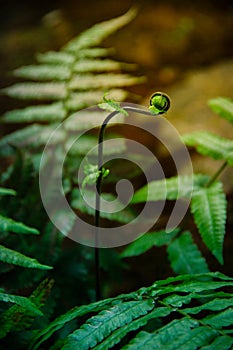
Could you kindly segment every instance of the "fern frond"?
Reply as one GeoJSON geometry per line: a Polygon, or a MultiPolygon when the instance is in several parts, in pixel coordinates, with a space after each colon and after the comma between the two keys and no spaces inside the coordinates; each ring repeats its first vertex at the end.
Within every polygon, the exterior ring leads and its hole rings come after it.
{"type": "Polygon", "coordinates": [[[50,51],[49,52],[41,53],[37,54],[36,57],[38,62],[44,64],[59,65],[68,66],[72,65],[75,61],[75,58],[73,54],[70,54],[66,52],[50,51]]]}
{"type": "Polygon", "coordinates": [[[131,8],[128,12],[121,16],[104,22],[99,23],[87,30],[78,37],[74,39],[65,46],[63,50],[68,52],[75,53],[79,50],[99,45],[103,40],[116,31],[131,21],[136,15],[136,10],[131,8]]]}
{"type": "Polygon", "coordinates": [[[132,199],[132,203],[136,203],[148,201],[155,201],[168,199],[169,200],[175,200],[181,198],[190,198],[192,191],[195,191],[204,186],[208,181],[209,177],[205,175],[199,174],[195,174],[192,176],[184,176],[174,177],[167,179],[160,180],[151,182],[137,191],[134,195],[132,199]]]}
{"type": "Polygon", "coordinates": [[[99,343],[116,329],[130,323],[135,319],[148,313],[153,307],[153,303],[150,299],[148,300],[138,301],[134,301],[126,302],[122,304],[114,306],[108,310],[100,312],[100,314],[91,318],[79,329],[74,332],[68,337],[66,342],[62,349],[65,350],[69,350],[73,349],[78,346],[82,350],[87,350],[99,343]]]}
{"type": "MultiPolygon", "coordinates": [[[[38,147],[46,144],[51,134],[58,125],[54,123],[49,126],[46,126],[35,124],[28,126],[23,129],[18,130],[4,137],[0,141],[0,154],[7,155],[12,153],[12,149],[11,145],[15,147],[23,147],[27,146],[34,147],[38,147]]],[[[61,130],[56,133],[56,138],[51,139],[56,143],[54,144],[62,142],[65,138],[65,132],[61,130]]]]}
{"type": "Polygon", "coordinates": [[[39,234],[39,232],[37,229],[30,227],[27,226],[20,222],[17,222],[10,218],[0,215],[0,231],[4,232],[8,231],[9,232],[19,233],[26,234],[39,234]]]}
{"type": "Polygon", "coordinates": [[[115,60],[106,59],[102,60],[98,59],[80,59],[75,63],[73,68],[76,73],[100,72],[106,72],[110,71],[119,70],[125,67],[128,68],[132,67],[133,65],[122,64],[121,62],[113,61],[115,60]]]}
{"type": "Polygon", "coordinates": [[[0,245],[0,260],[5,263],[16,265],[29,268],[35,268],[45,270],[53,269],[52,268],[51,266],[44,265],[39,263],[36,259],[30,258],[18,252],[0,245]]]}
{"type": "Polygon", "coordinates": [[[227,204],[225,194],[223,190],[221,182],[214,182],[211,186],[207,188],[203,188],[198,191],[194,191],[191,203],[191,210],[193,214],[195,222],[201,235],[203,240],[206,245],[221,264],[223,264],[223,256],[222,254],[224,237],[225,233],[226,215],[226,208],[227,204]]]}
{"type": "MultiPolygon", "coordinates": [[[[75,111],[84,108],[88,107],[88,106],[97,104],[102,99],[103,95],[103,90],[96,90],[92,91],[88,91],[72,93],[70,95],[67,99],[66,104],[67,108],[71,111],[75,111]]],[[[112,98],[118,101],[124,100],[128,95],[128,94],[125,90],[121,89],[111,89],[111,90],[110,94],[112,98]]]]}
{"type": "Polygon", "coordinates": [[[141,83],[145,82],[145,80],[142,76],[141,78],[135,77],[125,74],[115,74],[109,73],[107,74],[101,74],[97,75],[87,74],[77,74],[73,77],[68,85],[69,89],[76,90],[78,90],[103,89],[101,90],[107,89],[125,87],[137,84],[137,83],[141,82],[141,83]]]}
{"type": "Polygon", "coordinates": [[[208,104],[213,111],[223,118],[233,123],[233,102],[231,98],[217,97],[219,98],[210,99],[208,102],[208,104]]]}
{"type": "MultiPolygon", "coordinates": [[[[95,149],[90,153],[90,157],[91,156],[97,155],[98,152],[97,147],[97,138],[94,136],[89,135],[85,135],[81,137],[76,141],[74,143],[71,136],[65,146],[65,148],[70,151],[69,152],[72,156],[85,155],[91,150],[95,147],[95,149]],[[72,145],[71,149],[70,147],[71,143],[72,145]]],[[[121,138],[116,138],[116,136],[114,135],[108,135],[108,147],[106,147],[104,154],[106,155],[121,154],[126,151],[126,146],[125,139],[121,138]]]]}
{"type": "Polygon", "coordinates": [[[16,191],[15,190],[6,188],[0,187],[0,196],[8,195],[12,195],[14,196],[16,195],[16,191]]]}
{"type": "Polygon", "coordinates": [[[67,98],[66,84],[63,82],[49,82],[45,83],[29,82],[25,82],[23,83],[17,83],[9,87],[0,90],[7,95],[16,98],[26,100],[32,100],[30,99],[39,100],[59,100],[67,98]]]}
{"type": "Polygon", "coordinates": [[[202,346],[202,350],[227,350],[232,348],[233,342],[233,338],[229,336],[226,336],[222,335],[224,336],[219,336],[215,338],[213,342],[210,343],[210,344],[203,347],[202,346]]]}
{"type": "Polygon", "coordinates": [[[180,236],[176,238],[168,245],[167,250],[169,259],[172,267],[174,271],[178,274],[192,274],[208,272],[209,270],[206,262],[204,258],[198,248],[196,244],[194,243],[190,232],[183,232],[180,236]]]}
{"type": "MultiPolygon", "coordinates": [[[[92,110],[83,110],[78,112],[71,115],[64,123],[64,127],[66,130],[73,131],[85,130],[85,129],[98,126],[99,125],[101,125],[108,113],[104,111],[96,110],[98,111],[92,110]]],[[[124,115],[118,114],[114,119],[113,123],[123,123],[124,119],[124,115]]]]}
{"type": "Polygon", "coordinates": [[[213,159],[217,159],[226,160],[229,165],[233,165],[233,141],[216,135],[212,133],[205,131],[198,131],[182,136],[182,140],[186,145],[195,147],[199,153],[212,157],[213,159]]]}
{"type": "Polygon", "coordinates": [[[179,233],[179,228],[168,233],[163,230],[157,232],[153,232],[147,233],[143,235],[127,246],[120,255],[122,258],[136,256],[140,255],[144,253],[150,249],[155,246],[159,247],[170,244],[173,238],[179,233]]]}
{"type": "Polygon", "coordinates": [[[18,109],[6,112],[0,120],[1,122],[10,123],[21,123],[44,122],[56,122],[61,121],[65,118],[67,113],[62,102],[57,102],[49,105],[43,105],[27,107],[23,109],[18,109]]]}
{"type": "Polygon", "coordinates": [[[155,349],[159,348],[174,349],[193,349],[206,346],[217,341],[220,335],[224,337],[225,344],[230,344],[232,330],[229,326],[232,321],[232,293],[224,293],[221,289],[233,286],[233,279],[220,273],[193,274],[181,275],[156,282],[150,287],[142,288],[135,292],[76,308],[54,320],[49,326],[38,333],[34,338],[30,349],[36,350],[50,337],[67,323],[79,316],[80,327],[65,338],[62,349],[67,350],[75,348],[86,349],[106,350],[122,341],[118,347],[122,349],[155,349]],[[148,324],[150,320],[159,321],[153,331],[153,321],[149,331],[142,328],[148,324]],[[86,322],[82,315],[91,316],[86,322]],[[201,319],[202,311],[205,311],[205,316],[201,319]],[[129,341],[133,334],[133,339],[129,341]]]}
{"type": "Polygon", "coordinates": [[[63,65],[30,65],[26,66],[23,66],[13,71],[14,76],[22,78],[26,78],[31,80],[46,81],[52,80],[59,81],[63,81],[69,79],[71,75],[71,70],[67,67],[63,65]]]}
{"type": "Polygon", "coordinates": [[[25,297],[9,294],[3,293],[0,292],[0,301],[8,303],[18,304],[16,305],[20,306],[29,311],[34,315],[43,315],[43,314],[32,301],[28,300],[30,299],[25,297]]]}
{"type": "MultiPolygon", "coordinates": [[[[107,202],[101,202],[101,217],[107,219],[124,223],[127,223],[131,221],[135,218],[132,211],[130,209],[126,208],[122,210],[122,203],[117,201],[116,197],[110,194],[104,193],[100,196],[107,202]],[[110,207],[112,212],[108,212],[110,207]]],[[[83,213],[94,216],[95,211],[94,207],[95,199],[95,192],[85,189],[84,191],[84,195],[88,203],[93,203],[93,207],[89,206],[83,198],[79,190],[74,189],[72,192],[72,196],[71,203],[72,208],[80,210],[83,213]]]]}

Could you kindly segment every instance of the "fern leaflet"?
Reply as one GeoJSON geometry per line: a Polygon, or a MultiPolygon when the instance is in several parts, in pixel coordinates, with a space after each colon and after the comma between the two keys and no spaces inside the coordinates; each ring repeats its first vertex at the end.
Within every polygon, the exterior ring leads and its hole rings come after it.
{"type": "Polygon", "coordinates": [[[210,187],[201,189],[193,194],[191,202],[191,210],[194,216],[194,219],[202,238],[206,245],[221,264],[223,264],[223,258],[222,253],[224,236],[225,234],[226,212],[226,200],[224,191],[220,182],[214,182],[210,187]]]}

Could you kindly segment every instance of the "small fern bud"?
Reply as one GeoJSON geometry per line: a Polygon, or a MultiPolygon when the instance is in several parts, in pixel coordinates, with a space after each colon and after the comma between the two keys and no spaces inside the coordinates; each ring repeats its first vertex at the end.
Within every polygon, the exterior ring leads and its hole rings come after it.
{"type": "Polygon", "coordinates": [[[162,114],[166,112],[167,112],[170,107],[170,99],[168,95],[164,93],[160,92],[157,92],[153,94],[150,99],[150,106],[149,108],[152,113],[157,114],[162,114]]]}

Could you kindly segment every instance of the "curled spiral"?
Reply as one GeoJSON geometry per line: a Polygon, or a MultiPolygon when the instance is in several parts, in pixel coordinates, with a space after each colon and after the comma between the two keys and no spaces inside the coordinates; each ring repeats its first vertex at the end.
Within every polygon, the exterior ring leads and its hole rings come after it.
{"type": "MultiPolygon", "coordinates": [[[[82,136],[95,129],[101,127],[108,116],[109,112],[99,110],[95,107],[79,111],[59,125],[51,135],[49,140],[44,149],[40,169],[40,189],[42,201],[50,219],[57,228],[71,239],[85,245],[100,248],[110,248],[127,244],[133,241],[144,233],[148,232],[158,221],[163,210],[166,200],[166,184],[159,190],[164,192],[164,200],[159,200],[155,207],[151,200],[146,200],[142,210],[128,222],[124,222],[120,227],[98,227],[98,243],[95,238],[96,228],[95,224],[86,221],[74,211],[65,194],[63,187],[63,168],[68,153],[75,144],[77,149],[82,136]],[[54,141],[61,130],[67,129],[71,125],[70,132],[67,136],[69,147],[64,147],[64,153],[55,159],[54,154],[54,141]],[[80,121],[85,114],[85,127],[79,131],[77,137],[74,138],[74,126],[81,122],[80,121]],[[54,189],[52,198],[48,198],[48,189],[51,183],[54,189]],[[148,220],[146,215],[153,212],[153,219],[148,220]],[[95,118],[97,114],[101,117],[95,118]]],[[[100,211],[113,215],[125,209],[130,202],[134,194],[134,188],[128,179],[122,179],[117,182],[115,190],[117,197],[106,198],[100,195],[96,188],[96,180],[100,173],[100,169],[105,167],[107,162],[121,159],[133,162],[143,173],[148,183],[160,179],[165,179],[164,170],[157,158],[144,144],[128,138],[126,150],[119,148],[125,138],[112,138],[101,141],[104,156],[100,164],[98,164],[98,141],[87,143],[83,159],[79,164],[76,174],[76,180],[84,206],[93,213],[96,209],[95,195],[99,197],[101,203],[100,211]],[[91,189],[95,196],[90,196],[88,191],[92,185],[91,189]],[[150,159],[150,167],[146,164],[145,159],[150,159]],[[88,180],[87,188],[83,184],[84,179],[88,180]],[[133,158],[132,154],[139,155],[133,158]],[[115,154],[108,151],[114,150],[115,154]],[[93,165],[89,166],[90,160],[93,165]]],[[[129,104],[122,104],[122,108],[128,111],[130,118],[126,117],[124,121],[120,115],[108,120],[108,123],[121,124],[125,128],[133,126],[150,134],[166,147],[176,166],[178,176],[183,169],[184,165],[192,171],[191,161],[187,149],[181,141],[178,132],[166,118],[154,118],[155,110],[150,113],[152,107],[157,110],[156,114],[161,114],[168,110],[170,105],[170,99],[165,93],[156,92],[151,98],[149,110],[137,105],[129,104]],[[142,124],[142,118],[135,118],[136,113],[145,114],[151,119],[151,123],[142,124]]],[[[170,216],[167,228],[175,228],[186,213],[189,203],[182,206],[177,200],[170,216]]]]}

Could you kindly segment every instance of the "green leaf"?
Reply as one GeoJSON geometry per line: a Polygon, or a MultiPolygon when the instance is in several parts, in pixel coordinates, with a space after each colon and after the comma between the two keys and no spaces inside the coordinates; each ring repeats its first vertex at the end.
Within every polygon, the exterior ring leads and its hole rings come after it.
{"type": "Polygon", "coordinates": [[[224,327],[232,326],[233,322],[233,307],[232,309],[233,304],[231,304],[231,307],[223,311],[213,315],[210,315],[202,319],[202,322],[215,328],[219,328],[220,329],[224,327]]]}
{"type": "Polygon", "coordinates": [[[223,264],[223,244],[225,232],[226,216],[226,208],[227,204],[225,194],[223,190],[221,182],[214,182],[210,187],[201,189],[193,193],[191,204],[191,211],[193,214],[195,222],[201,235],[203,240],[206,245],[221,264],[223,264]]]}
{"type": "MultiPolygon", "coordinates": [[[[66,148],[72,156],[76,156],[85,155],[91,150],[89,157],[92,156],[97,155],[98,151],[97,144],[98,140],[96,136],[87,135],[83,135],[83,136],[79,138],[74,142],[73,138],[71,137],[69,139],[65,146],[65,150],[66,148]]],[[[114,135],[108,134],[108,137],[104,139],[109,141],[108,142],[108,147],[104,147],[104,154],[106,155],[121,154],[126,151],[126,144],[125,139],[121,138],[117,138],[117,135],[114,135]]],[[[77,138],[75,137],[74,137],[75,140],[77,138]]]]}
{"type": "Polygon", "coordinates": [[[182,136],[182,139],[185,144],[189,146],[194,146],[198,152],[202,154],[213,158],[219,160],[219,159],[227,161],[229,165],[233,165],[233,141],[219,136],[207,131],[198,131],[182,136]]]}
{"type": "MultiPolygon", "coordinates": [[[[75,93],[71,93],[68,98],[66,102],[66,105],[69,110],[76,111],[77,109],[81,109],[98,103],[102,98],[104,91],[105,90],[95,90],[93,91],[88,91],[75,93]]],[[[128,95],[129,94],[125,91],[121,89],[111,89],[110,91],[110,95],[115,99],[119,101],[121,101],[125,99],[128,95]]]]}
{"type": "Polygon", "coordinates": [[[17,222],[7,217],[0,215],[0,231],[4,232],[6,231],[18,233],[27,234],[39,234],[39,232],[37,229],[29,227],[20,222],[17,222]]]}
{"type": "Polygon", "coordinates": [[[175,200],[181,198],[191,198],[192,191],[196,191],[197,189],[201,188],[208,182],[209,178],[208,176],[199,174],[192,176],[182,176],[169,178],[151,182],[137,191],[135,193],[132,199],[131,203],[136,203],[150,201],[155,201],[168,199],[169,200],[175,200]]]}
{"type": "Polygon", "coordinates": [[[59,102],[58,103],[54,103],[49,105],[45,105],[33,106],[27,107],[23,109],[18,109],[10,111],[5,113],[0,120],[3,122],[8,123],[26,123],[31,122],[29,123],[36,122],[52,122],[61,121],[66,117],[66,113],[67,113],[63,105],[63,103],[59,102]]]}
{"type": "Polygon", "coordinates": [[[74,63],[75,59],[74,55],[70,54],[66,52],[62,52],[51,51],[44,53],[38,53],[36,57],[38,62],[47,64],[62,65],[60,64],[68,66],[74,63]]]}
{"type": "Polygon", "coordinates": [[[44,270],[52,269],[52,267],[45,265],[40,264],[37,260],[26,256],[20,253],[0,245],[0,260],[5,263],[16,265],[29,268],[36,268],[44,270]]]}
{"type": "Polygon", "coordinates": [[[208,345],[201,348],[203,350],[227,350],[231,349],[231,347],[233,343],[233,338],[229,336],[225,335],[227,336],[220,336],[216,337],[212,343],[208,345]]]}
{"type": "Polygon", "coordinates": [[[102,109],[112,112],[117,111],[118,113],[122,113],[123,115],[128,116],[128,112],[123,108],[121,107],[120,103],[115,101],[112,99],[107,99],[105,94],[103,98],[104,103],[99,103],[98,106],[102,109]]]}
{"type": "Polygon", "coordinates": [[[47,81],[51,80],[60,81],[68,80],[70,78],[71,74],[71,73],[70,69],[63,65],[30,65],[28,66],[24,66],[17,69],[13,72],[15,76],[28,79],[42,81],[47,81]]]}
{"type": "Polygon", "coordinates": [[[135,77],[125,74],[116,74],[110,73],[106,74],[101,74],[96,75],[90,74],[77,74],[73,77],[68,85],[68,88],[74,90],[79,90],[102,89],[106,89],[117,88],[135,85],[135,84],[139,84],[145,81],[145,78],[141,77],[135,77]]]}
{"type": "Polygon", "coordinates": [[[168,245],[167,250],[169,259],[172,267],[176,274],[193,274],[205,272],[209,271],[207,264],[204,258],[198,248],[196,244],[193,242],[191,234],[187,231],[188,232],[183,232],[180,236],[176,238],[168,245]]]}
{"type": "Polygon", "coordinates": [[[167,325],[161,328],[156,333],[141,332],[127,345],[122,348],[125,350],[135,350],[142,349],[146,350],[161,349],[165,349],[178,338],[178,339],[183,335],[187,334],[189,335],[192,328],[197,326],[199,322],[186,318],[184,318],[179,320],[175,320],[171,322],[167,325]]]}
{"type": "Polygon", "coordinates": [[[38,82],[25,82],[23,83],[18,83],[6,88],[2,89],[1,91],[8,96],[20,99],[26,100],[30,99],[41,100],[58,100],[65,99],[67,95],[66,84],[62,82],[36,83],[38,82]]]}
{"type": "Polygon", "coordinates": [[[94,58],[95,59],[90,59],[84,58],[86,59],[81,59],[77,61],[74,66],[74,72],[79,73],[98,72],[106,72],[110,71],[119,70],[124,66],[121,62],[118,62],[113,60],[107,59],[102,60],[94,58]]]}
{"type": "Polygon", "coordinates": [[[116,329],[128,324],[140,316],[144,315],[153,308],[153,304],[151,300],[147,300],[145,301],[134,301],[122,303],[111,308],[105,311],[100,312],[100,314],[91,318],[79,329],[74,332],[70,335],[62,348],[64,350],[69,350],[73,349],[78,346],[80,350],[86,350],[94,346],[99,343],[116,329]]]}
{"type": "Polygon", "coordinates": [[[65,51],[77,53],[81,49],[99,45],[103,40],[111,34],[118,30],[122,27],[130,22],[136,15],[135,9],[130,9],[128,12],[121,16],[104,22],[99,23],[93,26],[89,29],[84,32],[76,38],[69,42],[64,48],[65,51]]]}
{"type": "MultiPolygon", "coordinates": [[[[107,112],[98,110],[83,110],[78,112],[71,115],[64,123],[64,127],[66,130],[75,131],[84,130],[92,127],[101,126],[104,120],[107,115],[107,112]]],[[[123,116],[119,114],[114,118],[113,119],[112,123],[122,123],[124,120],[124,116],[123,116]]]]}
{"type": "Polygon", "coordinates": [[[4,188],[0,187],[0,196],[9,195],[16,195],[16,191],[12,189],[4,188]]]}
{"type": "Polygon", "coordinates": [[[208,102],[208,104],[212,110],[220,116],[233,123],[233,103],[232,99],[223,97],[216,97],[218,98],[210,99],[208,102]]]}
{"type": "MultiPolygon", "coordinates": [[[[106,193],[102,193],[101,196],[106,202],[101,201],[101,217],[112,221],[116,221],[124,223],[128,223],[134,219],[135,217],[132,211],[128,208],[122,209],[124,207],[122,203],[116,199],[116,197],[110,194],[106,193]],[[111,212],[108,211],[111,209],[111,212]]],[[[72,208],[80,210],[83,213],[93,216],[95,212],[94,207],[95,209],[95,192],[86,189],[85,188],[83,192],[86,200],[84,200],[79,190],[75,189],[72,192],[71,204],[72,208]],[[93,205],[89,207],[88,203],[93,203],[93,205]]]]}
{"type": "Polygon", "coordinates": [[[8,303],[11,303],[16,304],[31,312],[34,315],[38,315],[42,316],[43,314],[37,307],[34,303],[29,300],[29,298],[24,297],[10,294],[2,293],[0,291],[0,301],[8,303]]]}
{"type": "Polygon", "coordinates": [[[170,314],[171,313],[171,309],[167,307],[159,307],[154,310],[146,315],[139,318],[130,322],[131,323],[127,324],[116,330],[109,336],[98,345],[95,348],[95,350],[103,350],[111,348],[112,346],[116,344],[126,335],[130,332],[133,331],[137,330],[138,328],[143,326],[147,324],[148,322],[149,321],[159,317],[164,317],[170,314]]]}
{"type": "Polygon", "coordinates": [[[143,235],[127,246],[120,255],[121,255],[122,258],[136,256],[143,254],[154,246],[156,247],[160,247],[164,245],[169,245],[172,240],[178,233],[180,229],[176,229],[168,233],[163,230],[157,232],[153,232],[147,233],[143,235]]]}
{"type": "MultiPolygon", "coordinates": [[[[52,124],[49,126],[34,124],[28,126],[23,129],[16,131],[3,137],[0,141],[0,154],[5,155],[12,154],[14,150],[11,146],[18,147],[24,147],[28,146],[33,147],[38,147],[46,144],[51,134],[56,128],[58,124],[52,124]]],[[[57,138],[53,137],[53,143],[56,144],[64,140],[65,136],[66,136],[64,130],[59,129],[56,133],[56,137],[57,138]]],[[[50,143],[51,145],[51,140],[50,143]]]]}

